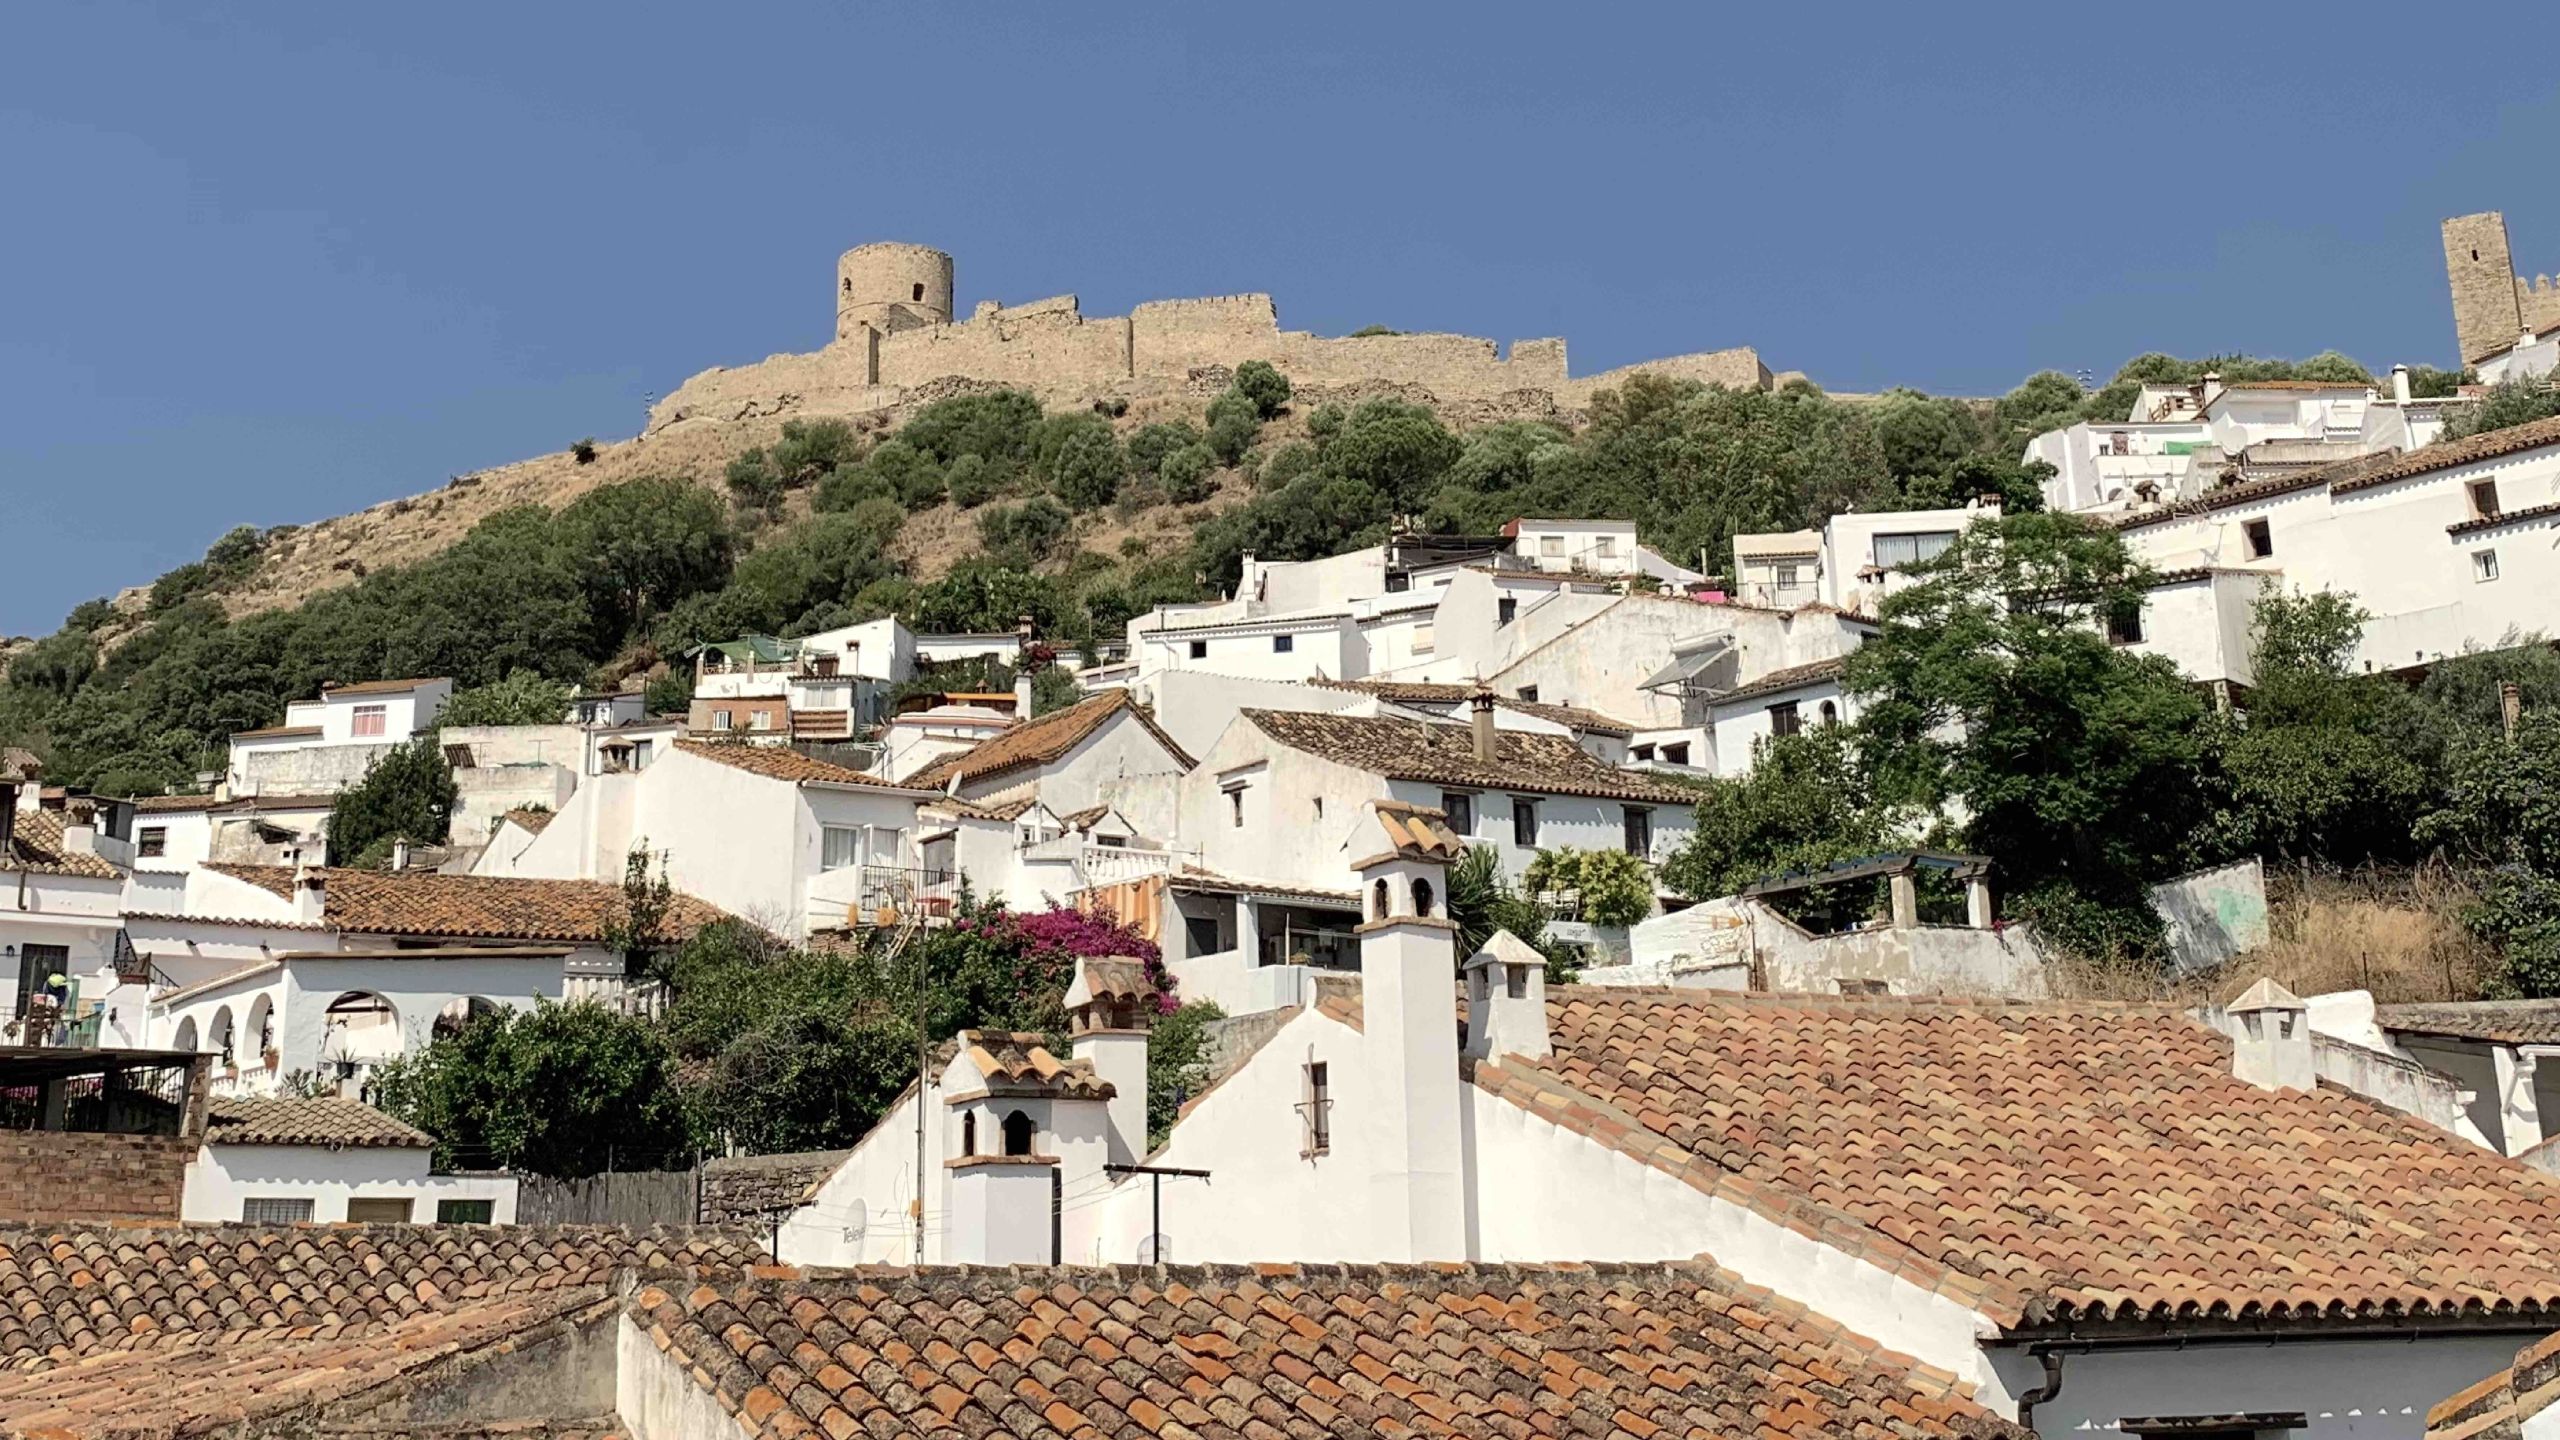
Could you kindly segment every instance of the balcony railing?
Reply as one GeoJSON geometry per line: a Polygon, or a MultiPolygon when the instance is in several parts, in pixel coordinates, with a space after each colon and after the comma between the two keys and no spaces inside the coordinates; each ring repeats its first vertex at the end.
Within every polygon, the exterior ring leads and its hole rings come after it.
{"type": "Polygon", "coordinates": [[[808,897],[812,928],[859,927],[899,923],[913,912],[929,920],[949,915],[956,906],[959,892],[959,876],[948,870],[880,865],[857,865],[823,871],[809,880],[808,897]]]}

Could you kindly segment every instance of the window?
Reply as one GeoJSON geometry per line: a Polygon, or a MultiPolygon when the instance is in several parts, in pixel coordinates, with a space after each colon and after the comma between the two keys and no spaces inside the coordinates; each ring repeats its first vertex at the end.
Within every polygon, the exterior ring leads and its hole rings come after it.
{"type": "Polygon", "coordinates": [[[1185,920],[1186,942],[1190,955],[1197,956],[1219,953],[1222,948],[1218,926],[1215,918],[1187,916],[1185,920]]]}
{"type": "Polygon", "coordinates": [[[839,658],[832,655],[822,655],[815,658],[812,663],[812,674],[818,677],[836,677],[839,672],[839,658]]]}
{"type": "Polygon", "coordinates": [[[633,742],[631,749],[631,765],[634,770],[647,766],[653,753],[654,741],[646,739],[633,742]]]}
{"type": "Polygon", "coordinates": [[[2500,511],[2496,482],[2493,478],[2470,482],[2468,492],[2474,518],[2487,518],[2499,515],[2500,511]]]}
{"type": "Polygon", "coordinates": [[[1932,531],[1900,534],[1878,534],[1873,541],[1873,561],[1881,569],[1905,569],[1935,558],[1948,548],[1956,536],[1954,531],[1932,531]]]}
{"type": "Polygon", "coordinates": [[[1792,563],[1783,563],[1775,566],[1776,588],[1783,590],[1797,588],[1799,581],[1799,567],[1792,563]]]}
{"type": "Polygon", "coordinates": [[[1819,706],[1819,723],[1826,727],[1834,725],[1838,722],[1838,710],[1834,701],[1824,699],[1819,706]]]}
{"type": "Polygon", "coordinates": [[[1835,982],[1839,993],[1844,996],[1882,996],[1890,994],[1888,981],[1874,979],[1840,978],[1835,982]]]}
{"type": "Polygon", "coordinates": [[[1602,536],[1597,539],[1595,553],[1600,559],[1616,559],[1616,540],[1614,536],[1602,536]]]}
{"type": "Polygon", "coordinates": [[[2270,522],[2264,518],[2243,522],[2244,543],[2248,557],[2253,559],[2266,558],[2273,554],[2270,522]]]}
{"type": "Polygon", "coordinates": [[[406,1197],[359,1197],[348,1199],[346,1219],[351,1223],[372,1224],[407,1224],[412,1218],[412,1201],[406,1197]]]}
{"type": "Polygon", "coordinates": [[[1007,1156],[1029,1156],[1033,1154],[1034,1124],[1024,1111],[1016,1110],[1007,1114],[1002,1123],[1003,1154],[1007,1156]]]}
{"type": "Polygon", "coordinates": [[[1516,692],[1516,698],[1523,702],[1536,703],[1539,698],[1539,687],[1531,685],[1520,687],[1516,692]]]}
{"type": "Polygon", "coordinates": [[[1686,766],[1689,762],[1689,744],[1685,742],[1674,744],[1666,744],[1661,746],[1658,753],[1662,763],[1686,766]]]}
{"type": "Polygon", "coordinates": [[[2119,431],[2110,433],[2108,453],[2114,456],[2126,456],[2130,454],[2129,434],[2119,431]]]}
{"type": "Polygon", "coordinates": [[[1245,805],[1246,787],[1242,786],[1227,787],[1224,792],[1228,800],[1232,828],[1242,828],[1245,823],[1245,805]]]}
{"type": "Polygon", "coordinates": [[[1515,620],[1517,612],[1517,599],[1510,597],[1502,597],[1497,600],[1497,626],[1507,626],[1515,620]]]}
{"type": "Polygon", "coordinates": [[[157,858],[166,854],[166,828],[162,826],[148,826],[139,829],[137,840],[137,855],[146,858],[157,858]]]}
{"type": "Polygon", "coordinates": [[[379,704],[356,706],[353,713],[352,732],[357,737],[376,737],[385,735],[387,723],[387,706],[379,704]]]}
{"type": "Polygon", "coordinates": [[[1313,818],[1320,822],[1324,817],[1325,810],[1323,796],[1314,796],[1312,802],[1313,818]]]}
{"type": "MultiPolygon", "coordinates": [[[[2490,582],[2499,578],[2499,562],[2495,549],[2475,551],[2471,558],[2475,582],[2490,582]]],[[[158,853],[148,851],[144,853],[158,853]]]]}
{"type": "Polygon", "coordinates": [[[912,285],[912,302],[921,303],[925,298],[925,287],[921,282],[912,285]]]}
{"type": "Polygon", "coordinates": [[[977,1153],[977,1116],[974,1110],[963,1114],[961,1153],[963,1157],[974,1157],[977,1153]]]}
{"type": "Polygon", "coordinates": [[[1548,535],[1540,538],[1539,545],[1540,556],[1547,558],[1561,558],[1564,554],[1564,546],[1563,537],[1556,535],[1548,535]]]}
{"type": "Polygon", "coordinates": [[[1538,809],[1536,800],[1515,797],[1512,803],[1512,824],[1514,845],[1523,848],[1536,848],[1538,841],[1538,809]]]}
{"type": "Polygon", "coordinates": [[[1204,640],[1193,640],[1188,643],[1188,657],[1194,659],[1200,659],[1205,658],[1208,652],[1208,643],[1204,640]]]}
{"type": "Polygon", "coordinates": [[[1435,652],[1436,644],[1434,626],[1429,623],[1422,623],[1415,627],[1412,644],[1413,653],[1422,654],[1435,652]]]}
{"type": "Polygon", "coordinates": [[[1427,879],[1417,878],[1413,881],[1412,888],[1415,915],[1422,917],[1430,917],[1434,914],[1435,890],[1427,879]]]}
{"type": "Polygon", "coordinates": [[[1654,747],[1648,744],[1633,746],[1630,751],[1630,758],[1637,763],[1650,763],[1655,757],[1654,747]]]}
{"type": "Polygon", "coordinates": [[[2106,621],[2106,632],[2110,643],[2118,645],[2130,645],[2142,643],[2144,637],[2141,609],[2137,607],[2125,611],[2110,613],[2106,621]]]}
{"type": "MultiPolygon", "coordinates": [[[[1093,842],[1097,848],[1127,848],[1127,837],[1107,835],[1095,836],[1093,842]]],[[[1318,803],[1319,813],[1321,812],[1321,799],[1318,803]]]]}
{"type": "MultiPolygon", "coordinates": [[[[35,997],[57,994],[49,984],[55,974],[68,974],[70,947],[56,944],[27,944],[22,949],[16,989],[16,1008],[13,1014],[26,1015],[35,997]]],[[[175,1048],[194,1049],[191,1041],[175,1048]]]]}
{"type": "Polygon", "coordinates": [[[1272,636],[1272,653],[1291,653],[1294,648],[1294,636],[1285,634],[1272,636]]]}
{"type": "Polygon", "coordinates": [[[1771,732],[1774,736],[1792,736],[1801,732],[1801,719],[1797,702],[1787,701],[1767,707],[1770,720],[1771,732]]]}
{"type": "Polygon", "coordinates": [[[1651,811],[1644,807],[1628,806],[1623,811],[1623,842],[1625,851],[1629,854],[1641,858],[1649,856],[1652,843],[1652,830],[1651,811]]]}
{"type": "Polygon", "coordinates": [[[436,1203],[436,1224],[471,1224],[484,1225],[494,1223],[494,1201],[486,1199],[443,1199],[436,1203]]]}
{"type": "Polygon", "coordinates": [[[1443,791],[1441,798],[1441,805],[1450,828],[1462,838],[1473,834],[1474,822],[1472,810],[1473,798],[1470,793],[1458,791],[1443,791]]]}
{"type": "Polygon", "coordinates": [[[293,1224],[311,1221],[313,1214],[313,1201],[306,1197],[248,1197],[243,1200],[241,1217],[244,1223],[267,1225],[293,1224]]]}
{"type": "Polygon", "coordinates": [[[760,709],[750,713],[748,727],[752,730],[764,730],[772,728],[773,718],[771,711],[760,709]]]}
{"type": "Polygon", "coordinates": [[[845,826],[823,826],[822,832],[821,870],[832,870],[853,867],[859,860],[860,832],[858,828],[845,826]]]}
{"type": "Polygon", "coordinates": [[[731,711],[724,709],[714,710],[712,716],[712,728],[716,731],[727,731],[733,728],[733,717],[731,711]]]}
{"type": "Polygon", "coordinates": [[[1330,1104],[1328,1066],[1323,1062],[1309,1062],[1302,1069],[1302,1099],[1298,1107],[1302,1118],[1302,1158],[1312,1158],[1330,1153],[1330,1104]]]}

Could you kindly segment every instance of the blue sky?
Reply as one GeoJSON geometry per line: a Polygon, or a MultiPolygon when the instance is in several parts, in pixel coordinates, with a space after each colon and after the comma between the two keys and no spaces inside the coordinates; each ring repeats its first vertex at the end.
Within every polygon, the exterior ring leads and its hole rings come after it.
{"type": "Polygon", "coordinates": [[[304,522],[435,487],[454,474],[637,428],[645,399],[703,367],[819,345],[830,331],[832,256],[866,239],[915,240],[956,253],[960,305],[1076,292],[1092,314],[1151,298],[1269,290],[1289,327],[1337,333],[1371,323],[1508,337],[1565,335],[1576,371],[1742,343],[1833,388],[1996,393],[2043,366],[2105,374],[2138,351],[2348,352],[2374,366],[2453,359],[2435,223],[2453,212],[2504,209],[2522,268],[2560,271],[2560,85],[2476,54],[2501,27],[2412,26],[2412,9],[2242,7],[2154,18],[2040,5],[1947,18],[1941,7],[1088,6],[952,4],[209,6],[87,3],[19,8],[0,56],[0,632],[48,631],[73,604],[188,561],[231,524],[304,522]]]}

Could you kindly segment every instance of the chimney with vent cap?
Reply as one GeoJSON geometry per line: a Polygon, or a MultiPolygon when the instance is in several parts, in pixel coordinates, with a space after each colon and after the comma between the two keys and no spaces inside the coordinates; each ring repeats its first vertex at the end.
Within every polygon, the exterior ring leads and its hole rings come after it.
{"type": "Polygon", "coordinates": [[[2317,1084],[2317,1063],[2307,1004],[2283,986],[2263,977],[2226,1010],[2235,1024],[2233,1069],[2237,1078],[2266,1090],[2312,1090],[2317,1084]]]}
{"type": "Polygon", "coordinates": [[[1479,763],[1489,764],[1494,760],[1496,751],[1495,696],[1489,688],[1480,684],[1470,698],[1473,757],[1479,763]]]}
{"type": "Polygon", "coordinates": [[[2393,365],[2391,376],[2392,391],[2394,400],[2403,405],[2410,403],[2413,397],[2409,368],[2405,363],[2393,365]]]}
{"type": "Polygon", "coordinates": [[[1527,1059],[1545,1058],[1553,1052],[1545,1001],[1545,957],[1506,930],[1497,930],[1477,954],[1463,964],[1468,1000],[1465,1056],[1475,1060],[1496,1060],[1512,1054],[1527,1059]]]}
{"type": "Polygon", "coordinates": [[[290,853],[293,865],[292,897],[296,921],[318,923],[324,918],[326,909],[325,872],[322,866],[312,862],[310,857],[321,853],[322,841],[316,833],[305,833],[290,853]]]}
{"type": "Polygon", "coordinates": [[[1391,1261],[1457,1261],[1466,1257],[1465,1189],[1454,954],[1455,925],[1446,917],[1446,873],[1438,856],[1399,846],[1355,866],[1361,878],[1367,920],[1356,929],[1361,977],[1363,1126],[1370,1157],[1366,1211],[1374,1258],[1391,1261]]]}

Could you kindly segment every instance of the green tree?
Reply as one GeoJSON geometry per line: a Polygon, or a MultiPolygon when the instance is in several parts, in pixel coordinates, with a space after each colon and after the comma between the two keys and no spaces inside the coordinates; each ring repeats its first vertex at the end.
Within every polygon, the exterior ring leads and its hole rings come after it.
{"type": "Polygon", "coordinates": [[[532,1011],[500,1010],[376,1071],[371,1099],[385,1111],[437,1137],[436,1161],[446,1166],[501,1167],[561,1178],[581,1178],[608,1171],[680,1167],[694,1153],[676,1087],[672,1052],[653,1023],[587,1002],[557,1004],[544,1000],[532,1011]]]}
{"type": "Polygon", "coordinates": [[[1165,457],[1182,448],[1203,443],[1205,438],[1197,427],[1185,419],[1148,424],[1140,429],[1130,438],[1127,447],[1127,459],[1130,470],[1142,475],[1154,475],[1165,457]]]}
{"type": "Polygon", "coordinates": [[[1961,800],[1965,848],[1991,856],[2024,912],[2045,912],[2048,937],[2068,948],[2102,940],[2091,913],[2122,918],[2105,939],[2159,936],[2142,886],[2181,867],[2204,809],[2198,786],[2200,700],[2168,660],[2117,650],[2100,633],[2106,617],[2130,614],[2142,602],[2147,573],[2115,534],[2067,516],[2033,514],[1976,522],[1881,605],[1879,634],[1849,658],[1846,684],[1865,701],[1859,727],[1865,762],[1882,798],[1934,811],[1961,800]]]}
{"type": "Polygon", "coordinates": [[[1182,1003],[1175,1011],[1158,1019],[1147,1037],[1148,1148],[1160,1147],[1170,1135],[1182,1104],[1206,1089],[1212,1078],[1208,1024],[1226,1018],[1223,1010],[1212,1001],[1201,1000],[1182,1003]]]}
{"type": "Polygon", "coordinates": [[[2449,441],[2560,416],[2560,387],[2548,386],[2538,379],[2503,381],[2493,387],[2477,402],[2448,409],[2439,441],[2449,441]]]}
{"type": "Polygon", "coordinates": [[[1176,451],[1164,458],[1158,470],[1158,477],[1168,501],[1175,504],[1192,504],[1206,499],[1212,492],[1211,477],[1219,459],[1207,445],[1192,445],[1176,451]]]}
{"type": "Polygon", "coordinates": [[[1130,466],[1108,424],[1086,416],[1095,423],[1074,425],[1059,437],[1050,468],[1050,490],[1069,507],[1081,510],[1108,504],[1117,496],[1130,466]]]}
{"type": "Polygon", "coordinates": [[[204,557],[204,563],[213,574],[225,580],[239,579],[255,569],[266,547],[265,536],[254,526],[240,525],[227,532],[210,547],[204,557]]]}
{"type": "Polygon", "coordinates": [[[1280,414],[1292,396],[1292,386],[1287,377],[1267,361],[1247,360],[1236,367],[1231,384],[1233,391],[1247,397],[1254,405],[1259,418],[1268,419],[1280,414]]]}
{"type": "Polygon", "coordinates": [[[979,514],[978,529],[982,543],[992,556],[1026,566],[1050,558],[1066,538],[1073,520],[1065,509],[1045,496],[1036,496],[1017,505],[990,507],[979,514]]]}
{"type": "Polygon", "coordinates": [[[529,670],[519,670],[498,681],[457,692],[437,716],[438,727],[556,725],[565,721],[574,693],[572,687],[529,670]]]}
{"type": "Polygon", "coordinates": [[[645,629],[651,618],[684,598],[717,588],[730,576],[734,540],[721,507],[712,495],[688,481],[666,478],[643,478],[598,488],[561,510],[554,527],[559,560],[583,590],[591,638],[571,654],[604,654],[645,629]]]}
{"type": "Polygon", "coordinates": [[[972,452],[1001,467],[1016,468],[1030,460],[1033,437],[1044,420],[1037,399],[1025,392],[1010,389],[951,397],[923,407],[901,428],[898,438],[942,465],[972,452]]]}
{"type": "Polygon", "coordinates": [[[1728,896],[1763,878],[1812,869],[1906,845],[1922,816],[1916,807],[1892,805],[1879,795],[1852,729],[1830,724],[1757,742],[1749,770],[1738,777],[1699,780],[1691,838],[1662,866],[1665,885],[1696,901],[1728,896]]]}
{"type": "Polygon", "coordinates": [[[327,833],[331,860],[341,864],[378,864],[396,839],[429,845],[446,841],[458,791],[450,768],[433,734],[426,734],[391,749],[372,762],[363,780],[339,792],[332,804],[327,833]]]}
{"type": "Polygon", "coordinates": [[[956,458],[947,468],[945,473],[950,501],[964,509],[979,507],[999,493],[1003,482],[995,468],[981,456],[971,453],[956,458]]]}
{"type": "Polygon", "coordinates": [[[2484,871],[2476,900],[2463,917],[2468,928],[2500,949],[2510,985],[2525,996],[2560,996],[2560,711],[2531,711],[2523,716],[2512,738],[2495,726],[2464,727],[2447,754],[2445,803],[2418,823],[2419,838],[2484,871]]]}
{"type": "Polygon", "coordinates": [[[755,1155],[851,1147],[871,1129],[912,1078],[916,1046],[912,1022],[883,1005],[850,1018],[798,1009],[736,1037],[719,1053],[709,1079],[704,1111],[725,1138],[755,1155]]]}
{"type": "Polygon", "coordinates": [[[1432,412],[1420,406],[1382,398],[1362,402],[1345,417],[1340,432],[1325,446],[1324,467],[1328,472],[1381,493],[1399,510],[1421,510],[1430,490],[1457,459],[1461,445],[1432,412]]]}
{"type": "Polygon", "coordinates": [[[1259,434],[1262,414],[1253,398],[1236,389],[1230,389],[1212,402],[1207,411],[1207,446],[1221,464],[1233,465],[1241,460],[1259,434]]]}

